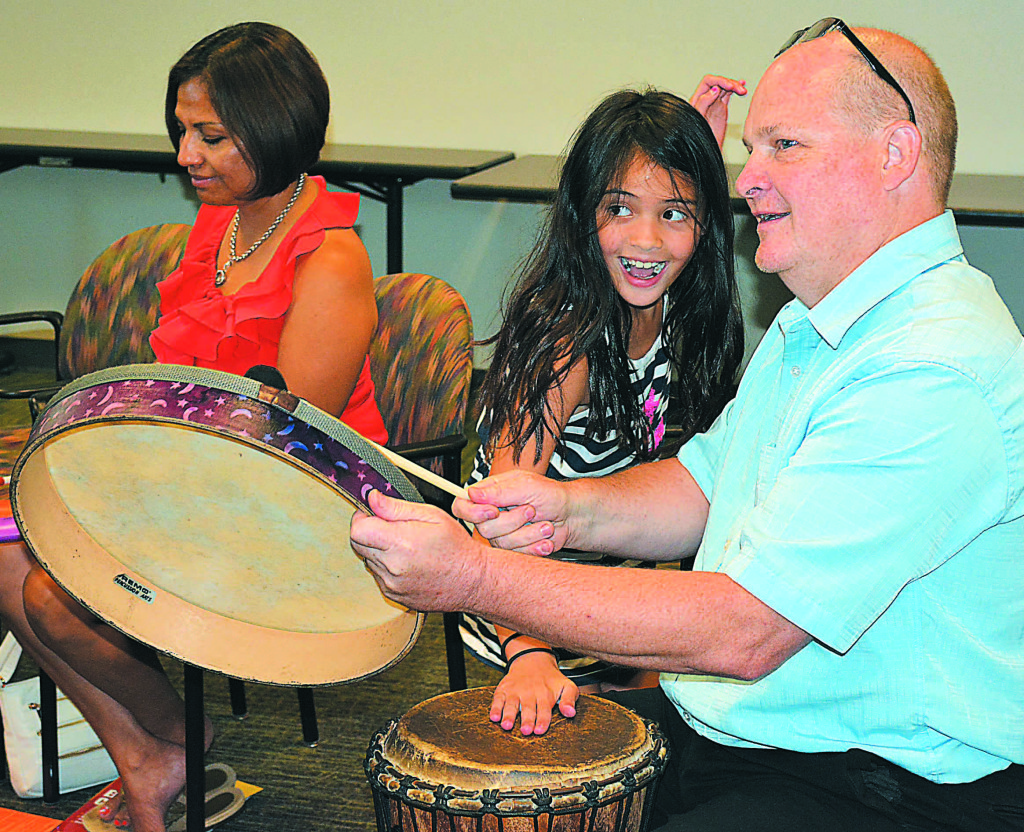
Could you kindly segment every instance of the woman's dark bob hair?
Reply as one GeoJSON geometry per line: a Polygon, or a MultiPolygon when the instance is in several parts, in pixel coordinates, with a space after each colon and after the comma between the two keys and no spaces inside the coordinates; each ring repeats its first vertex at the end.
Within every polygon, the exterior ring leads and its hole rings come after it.
{"type": "Polygon", "coordinates": [[[330,108],[328,85],[314,56],[295,36],[280,27],[260,22],[244,22],[224,28],[197,42],[170,70],[165,103],[165,121],[174,148],[178,150],[182,131],[175,115],[179,87],[195,79],[201,80],[224,127],[238,143],[241,152],[254,173],[255,183],[249,198],[256,199],[279,193],[317,162],[325,140],[330,108]]]}

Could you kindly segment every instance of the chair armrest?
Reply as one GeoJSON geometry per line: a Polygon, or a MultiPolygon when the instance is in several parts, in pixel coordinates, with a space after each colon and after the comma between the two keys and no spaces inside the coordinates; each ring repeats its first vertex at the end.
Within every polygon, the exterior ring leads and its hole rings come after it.
{"type": "MultiPolygon", "coordinates": [[[[59,347],[64,317],[62,313],[54,311],[30,311],[24,312],[0,314],[0,326],[5,326],[37,322],[43,322],[49,324],[54,332],[54,370],[55,378],[60,382],[59,355],[59,347]]],[[[52,395],[62,385],[58,384],[54,390],[49,390],[53,385],[42,387],[14,390],[0,389],[0,399],[24,399],[43,394],[52,395]]]]}
{"type": "Polygon", "coordinates": [[[58,386],[42,388],[28,398],[28,403],[31,419],[34,424],[38,417],[50,400],[62,388],[58,386]]]}
{"type": "Polygon", "coordinates": [[[666,426],[663,441],[672,441],[677,442],[682,441],[686,433],[683,426],[670,424],[666,426]]]}
{"type": "Polygon", "coordinates": [[[454,452],[460,452],[467,445],[467,439],[465,435],[460,433],[423,441],[396,446],[387,446],[393,451],[406,458],[414,461],[433,458],[454,452]]]}
{"type": "Polygon", "coordinates": [[[60,334],[63,323],[63,314],[56,311],[27,311],[29,312],[6,313],[0,314],[0,326],[38,322],[48,323],[53,328],[55,336],[55,343],[59,343],[60,334]]]}
{"type": "MultiPolygon", "coordinates": [[[[438,458],[442,459],[442,469],[444,478],[457,485],[461,485],[461,452],[468,442],[465,434],[459,433],[433,439],[403,445],[389,446],[389,449],[412,461],[438,458]]],[[[450,512],[452,497],[429,483],[414,477],[418,490],[426,502],[450,512]]]]}
{"type": "Polygon", "coordinates": [[[43,404],[63,387],[63,384],[57,384],[31,388],[17,389],[6,389],[0,388],[0,400],[5,399],[37,399],[37,405],[43,404]]]}

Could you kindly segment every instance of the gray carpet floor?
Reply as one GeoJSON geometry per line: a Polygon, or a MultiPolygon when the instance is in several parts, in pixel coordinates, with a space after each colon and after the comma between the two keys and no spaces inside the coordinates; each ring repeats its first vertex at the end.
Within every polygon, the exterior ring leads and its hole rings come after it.
{"type": "MultiPolygon", "coordinates": [[[[415,704],[448,690],[441,616],[429,615],[416,645],[403,661],[375,677],[351,684],[319,689],[316,694],[321,742],[313,749],[303,744],[296,695],[292,689],[250,684],[246,686],[249,716],[240,722],[232,716],[226,680],[208,672],[205,677],[205,704],[216,730],[216,737],[207,761],[230,763],[241,779],[263,788],[249,799],[241,812],[218,827],[226,832],[254,832],[259,829],[286,832],[321,832],[341,830],[364,832],[376,829],[371,792],[363,771],[363,758],[374,732],[415,704]]],[[[96,792],[96,788],[63,795],[55,805],[17,798],[6,778],[0,782],[0,807],[63,820],[96,792]]],[[[46,381],[45,369],[17,366],[0,380],[2,387],[46,381]]],[[[23,405],[0,402],[0,430],[28,424],[27,410],[23,405]]],[[[469,686],[495,684],[499,675],[467,657],[469,686]]],[[[165,668],[180,690],[181,669],[177,661],[165,660],[165,668]]],[[[33,673],[29,660],[23,660],[16,679],[33,673]]],[[[240,649],[259,650],[259,645],[240,645],[240,649]]]]}
{"type": "MultiPolygon", "coordinates": [[[[303,744],[296,695],[292,689],[251,684],[246,685],[249,717],[237,721],[231,713],[226,680],[212,673],[205,674],[205,704],[217,735],[206,761],[229,763],[243,780],[263,788],[248,800],[241,812],[218,827],[226,832],[255,832],[262,829],[284,832],[369,832],[376,829],[371,791],[362,769],[365,752],[375,731],[419,702],[448,691],[441,616],[430,615],[413,650],[403,661],[381,674],[360,682],[316,690],[316,701],[321,741],[315,749],[303,744]]],[[[100,789],[94,788],[63,795],[55,805],[17,798],[7,781],[0,782],[0,807],[63,820],[100,789]]],[[[495,684],[499,676],[472,659],[466,663],[470,686],[495,684]]],[[[171,659],[163,662],[173,680],[180,685],[181,667],[171,659]]],[[[18,678],[32,672],[31,665],[23,659],[18,678]]]]}

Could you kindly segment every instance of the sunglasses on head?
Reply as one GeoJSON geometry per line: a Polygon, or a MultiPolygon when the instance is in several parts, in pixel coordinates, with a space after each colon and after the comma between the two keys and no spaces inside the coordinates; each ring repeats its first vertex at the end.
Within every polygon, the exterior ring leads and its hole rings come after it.
{"type": "Polygon", "coordinates": [[[776,54],[776,58],[795,45],[816,39],[837,30],[856,48],[878,77],[891,86],[905,102],[909,111],[910,123],[917,124],[913,106],[907,94],[891,74],[842,20],[834,17],[828,17],[820,20],[811,26],[797,31],[793,34],[776,54]]]}

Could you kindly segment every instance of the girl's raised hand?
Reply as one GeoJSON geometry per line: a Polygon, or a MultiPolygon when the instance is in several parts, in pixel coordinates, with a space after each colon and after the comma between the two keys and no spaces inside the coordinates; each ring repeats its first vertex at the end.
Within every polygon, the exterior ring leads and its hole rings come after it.
{"type": "Polygon", "coordinates": [[[745,81],[732,79],[720,76],[705,75],[690,99],[690,104],[708,120],[720,149],[724,142],[728,116],[728,102],[732,95],[746,95],[745,81]]]}
{"type": "Polygon", "coordinates": [[[520,717],[520,730],[523,735],[543,735],[549,728],[553,711],[557,707],[562,716],[570,718],[576,715],[575,705],[579,694],[577,685],[562,674],[553,656],[543,651],[525,655],[510,664],[507,673],[496,688],[489,715],[491,721],[499,724],[503,730],[512,730],[518,713],[520,717]]]}

